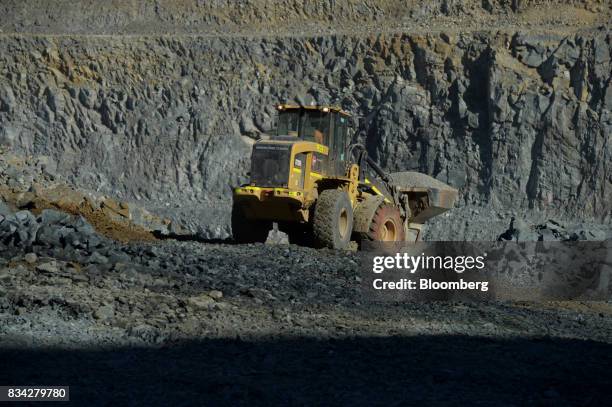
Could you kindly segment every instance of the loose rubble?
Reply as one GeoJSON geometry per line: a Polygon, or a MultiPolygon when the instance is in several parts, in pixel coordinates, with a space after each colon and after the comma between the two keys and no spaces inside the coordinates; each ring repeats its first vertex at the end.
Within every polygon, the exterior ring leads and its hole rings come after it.
{"type": "MultiPolygon", "coordinates": [[[[462,392],[454,392],[451,381],[436,382],[435,393],[421,387],[410,390],[411,397],[423,397],[435,404],[453,394],[457,400],[540,400],[575,401],[586,394],[598,401],[607,391],[605,384],[612,340],[612,302],[529,303],[373,303],[362,295],[358,253],[313,249],[284,244],[231,245],[169,240],[123,244],[98,235],[84,219],[45,209],[38,217],[27,211],[4,215],[0,224],[0,356],[10,365],[19,364],[20,369],[0,369],[0,381],[35,382],[41,373],[49,383],[70,383],[78,401],[138,399],[152,405],[171,403],[186,396],[173,392],[179,382],[182,389],[200,395],[202,384],[213,385],[224,376],[218,370],[235,371],[234,385],[240,394],[207,391],[201,396],[218,403],[252,403],[252,395],[241,393],[254,386],[261,389],[262,404],[276,403],[283,393],[277,386],[289,386],[296,399],[316,403],[335,399],[338,391],[348,385],[366,389],[381,378],[372,374],[371,365],[394,371],[385,381],[389,389],[406,389],[392,377],[416,374],[420,380],[440,373],[435,361],[448,360],[442,368],[484,373],[474,384],[461,373],[462,392]],[[587,370],[580,378],[584,391],[568,393],[549,389],[551,377],[558,384],[579,380],[560,372],[578,366],[587,370]],[[528,378],[531,387],[488,394],[479,388],[506,382],[514,377],[528,378]],[[303,392],[299,384],[317,383],[323,373],[332,384],[303,392]],[[136,383],[163,383],[171,389],[161,394],[158,389],[143,391],[136,383]],[[129,375],[129,380],[119,382],[113,375],[99,374],[110,367],[129,375]],[[92,395],[93,387],[113,387],[112,395],[92,395]],[[93,375],[76,374],[75,366],[86,366],[93,375]],[[163,366],[163,379],[159,369],[147,369],[148,361],[163,366]],[[514,359],[529,359],[529,372],[514,359]],[[259,380],[268,376],[270,383],[254,385],[251,380],[259,380]],[[476,361],[484,358],[494,363],[490,366],[476,361]],[[551,372],[550,363],[565,367],[551,372]],[[299,378],[282,372],[301,371],[299,378]],[[239,372],[245,367],[251,371],[246,376],[239,372]],[[342,371],[356,372],[361,374],[345,376],[342,371]],[[187,374],[194,382],[183,383],[187,374]]],[[[388,392],[367,399],[390,400],[388,392]]]]}
{"type": "Polygon", "coordinates": [[[8,213],[13,209],[26,209],[38,215],[47,208],[83,217],[94,226],[99,233],[116,240],[125,241],[133,239],[140,240],[153,240],[155,234],[166,235],[176,228],[169,227],[170,221],[155,216],[139,206],[118,201],[108,196],[85,189],[76,189],[49,167],[49,158],[45,156],[23,156],[0,147],[0,208],[0,214],[8,213]]]}
{"type": "MultiPolygon", "coordinates": [[[[109,324],[113,327],[112,342],[116,344],[138,342],[161,341],[205,335],[259,335],[263,332],[280,332],[277,323],[291,323],[283,329],[309,335],[321,328],[316,322],[294,325],[291,314],[308,319],[311,313],[321,312],[343,319],[343,328],[334,327],[334,323],[325,324],[326,335],[345,335],[347,330],[371,334],[389,327],[376,327],[377,317],[389,311],[399,318],[422,316],[433,323],[430,327],[406,326],[407,332],[435,332],[443,326],[448,329],[452,321],[473,318],[479,307],[466,305],[458,315],[450,316],[444,309],[455,309],[453,304],[426,304],[378,305],[364,302],[357,253],[313,249],[286,244],[246,245],[219,244],[166,240],[153,243],[135,242],[126,245],[100,236],[84,218],[45,209],[38,217],[26,210],[0,216],[0,259],[3,284],[0,331],[16,334],[21,329],[66,329],[57,320],[76,320],[90,325],[109,324]],[[24,325],[28,314],[48,317],[42,326],[24,325]],[[198,322],[204,315],[214,316],[215,322],[209,327],[198,322]],[[359,323],[355,318],[367,318],[367,324],[359,323]]],[[[459,324],[453,333],[473,335],[537,335],[550,332],[550,322],[545,317],[526,332],[522,325],[518,331],[504,324],[465,330],[465,323],[459,324]]],[[[594,314],[593,326],[565,332],[566,326],[558,326],[559,334],[609,339],[612,326],[600,325],[599,317],[594,314]]],[[[85,331],[58,335],[48,340],[63,343],[66,337],[75,345],[108,340],[85,331]]],[[[518,309],[499,304],[490,306],[492,319],[496,313],[512,316],[518,309]]],[[[538,231],[549,230],[560,239],[568,236],[547,224],[535,227],[538,231]]],[[[559,313],[572,312],[560,308],[559,313]]]]}

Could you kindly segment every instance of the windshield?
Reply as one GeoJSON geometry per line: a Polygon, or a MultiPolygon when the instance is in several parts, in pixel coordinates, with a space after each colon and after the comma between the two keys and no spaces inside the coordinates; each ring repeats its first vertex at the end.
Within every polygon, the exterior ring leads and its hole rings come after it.
{"type": "Polygon", "coordinates": [[[257,143],[252,150],[251,167],[251,183],[254,185],[272,187],[286,187],[288,183],[290,156],[291,151],[290,146],[261,143],[257,143]]]}
{"type": "Polygon", "coordinates": [[[330,114],[317,110],[295,109],[283,111],[279,113],[279,122],[277,132],[277,136],[290,136],[317,143],[327,145],[329,136],[330,124],[330,114]]]}

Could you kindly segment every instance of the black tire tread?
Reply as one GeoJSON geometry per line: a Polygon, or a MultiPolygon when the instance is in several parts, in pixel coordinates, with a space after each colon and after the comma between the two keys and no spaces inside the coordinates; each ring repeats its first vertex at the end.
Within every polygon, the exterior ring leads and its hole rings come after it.
{"type": "Polygon", "coordinates": [[[352,208],[347,194],[345,191],[337,189],[323,190],[318,198],[315,209],[313,224],[313,233],[315,240],[319,245],[337,249],[344,249],[346,245],[350,242],[350,230],[348,241],[345,245],[335,239],[336,218],[336,205],[339,200],[346,200],[350,209],[349,215],[352,229],[352,208]]]}

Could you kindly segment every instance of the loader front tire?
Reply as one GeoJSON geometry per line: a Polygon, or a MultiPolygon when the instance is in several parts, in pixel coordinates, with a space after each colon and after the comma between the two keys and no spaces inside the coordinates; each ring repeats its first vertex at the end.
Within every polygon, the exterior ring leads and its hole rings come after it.
{"type": "Polygon", "coordinates": [[[348,195],[345,191],[334,189],[321,191],[314,209],[313,228],[313,235],[316,245],[340,250],[346,249],[349,245],[353,226],[353,212],[351,203],[348,195]]]}
{"type": "Polygon", "coordinates": [[[366,238],[371,241],[381,241],[385,242],[400,241],[405,241],[405,234],[400,212],[398,208],[394,206],[385,204],[381,204],[377,209],[373,216],[366,238]]]}
{"type": "Polygon", "coordinates": [[[272,222],[263,220],[252,220],[247,218],[241,205],[234,204],[232,208],[232,215],[231,219],[232,233],[233,240],[237,243],[264,243],[267,239],[269,231],[272,229],[272,222]]]}

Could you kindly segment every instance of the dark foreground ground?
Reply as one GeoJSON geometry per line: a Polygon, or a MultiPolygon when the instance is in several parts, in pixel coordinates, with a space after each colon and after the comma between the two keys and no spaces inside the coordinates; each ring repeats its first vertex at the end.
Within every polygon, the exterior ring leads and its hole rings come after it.
{"type": "Polygon", "coordinates": [[[159,348],[122,348],[107,350],[4,350],[0,352],[3,363],[0,381],[4,383],[70,385],[72,401],[85,405],[120,405],[124,404],[159,405],[406,405],[421,403],[428,405],[556,405],[603,406],[610,401],[610,367],[612,363],[612,348],[609,344],[571,339],[511,339],[472,337],[457,335],[426,335],[410,337],[401,336],[330,339],[296,339],[248,341],[233,339],[203,339],[165,345],[159,348]]]}
{"type": "Polygon", "coordinates": [[[357,254],[282,245],[239,245],[168,240],[149,243],[119,244],[98,236],[83,222],[47,212],[44,217],[4,221],[22,225],[8,234],[0,250],[0,383],[16,385],[70,385],[72,400],[80,405],[411,405],[554,405],[601,406],[609,402],[612,359],[612,306],[611,302],[519,303],[469,303],[447,302],[421,303],[375,303],[362,296],[357,254]]]}

